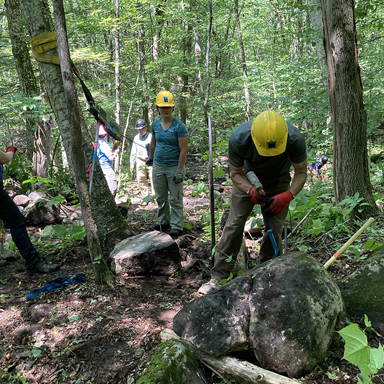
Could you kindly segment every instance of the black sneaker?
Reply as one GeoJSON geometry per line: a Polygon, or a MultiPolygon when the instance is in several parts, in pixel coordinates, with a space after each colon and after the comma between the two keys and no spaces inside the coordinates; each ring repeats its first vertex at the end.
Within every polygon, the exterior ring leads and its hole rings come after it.
{"type": "Polygon", "coordinates": [[[57,264],[48,263],[45,258],[42,259],[40,259],[36,265],[32,268],[28,270],[29,272],[34,273],[45,273],[43,274],[51,273],[59,269],[61,265],[57,264]]]}
{"type": "Polygon", "coordinates": [[[182,231],[177,229],[171,229],[171,231],[169,233],[170,236],[173,237],[177,237],[181,235],[182,233],[182,231]]]}
{"type": "Polygon", "coordinates": [[[151,226],[150,227],[151,230],[156,231],[154,230],[158,231],[162,231],[163,232],[169,229],[170,227],[170,225],[168,224],[159,224],[157,223],[151,226]]]}

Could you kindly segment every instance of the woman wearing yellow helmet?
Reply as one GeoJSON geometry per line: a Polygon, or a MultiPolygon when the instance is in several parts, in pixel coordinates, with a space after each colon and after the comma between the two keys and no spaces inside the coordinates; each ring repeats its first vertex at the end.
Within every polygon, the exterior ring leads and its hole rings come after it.
{"type": "Polygon", "coordinates": [[[171,92],[165,90],[158,93],[156,97],[156,109],[161,117],[153,122],[151,126],[152,136],[148,165],[153,164],[153,176],[154,186],[158,208],[158,216],[157,223],[150,228],[154,230],[164,230],[171,226],[170,236],[177,236],[181,234],[183,229],[183,185],[185,170],[184,166],[186,161],[188,140],[188,132],[184,123],[175,117],[173,117],[173,112],[175,104],[174,98],[171,92]]]}

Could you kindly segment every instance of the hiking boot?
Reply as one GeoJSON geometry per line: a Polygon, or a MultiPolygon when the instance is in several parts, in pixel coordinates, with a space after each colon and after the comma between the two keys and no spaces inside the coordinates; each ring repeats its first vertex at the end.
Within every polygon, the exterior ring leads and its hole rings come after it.
{"type": "Polygon", "coordinates": [[[32,268],[28,270],[29,272],[34,273],[45,273],[43,274],[51,273],[59,269],[60,267],[60,265],[59,264],[55,264],[49,263],[46,261],[45,257],[41,258],[40,258],[37,264],[32,268]]]}
{"type": "Polygon", "coordinates": [[[219,288],[220,288],[220,281],[216,279],[212,278],[210,281],[205,284],[204,284],[199,288],[198,293],[202,295],[205,295],[219,288]]]}
{"type": "Polygon", "coordinates": [[[182,231],[178,229],[171,229],[171,231],[169,233],[170,236],[173,237],[177,237],[181,235],[182,233],[182,231]]]}
{"type": "Polygon", "coordinates": [[[155,223],[157,224],[154,224],[150,226],[150,230],[157,231],[161,231],[163,232],[169,229],[170,227],[170,225],[168,224],[161,224],[155,223]]]}

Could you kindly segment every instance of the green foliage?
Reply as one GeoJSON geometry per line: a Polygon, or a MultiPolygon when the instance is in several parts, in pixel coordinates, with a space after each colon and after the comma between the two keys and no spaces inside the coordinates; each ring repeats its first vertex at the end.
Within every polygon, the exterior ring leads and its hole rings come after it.
{"type": "Polygon", "coordinates": [[[53,196],[49,204],[59,204],[64,203],[66,200],[72,204],[78,203],[77,202],[76,192],[74,188],[72,177],[68,175],[68,171],[66,174],[62,172],[56,172],[53,179],[47,178],[43,178],[39,176],[30,177],[22,182],[23,186],[29,184],[33,185],[37,191],[41,191],[50,196],[53,196]]]}
{"type": "Polygon", "coordinates": [[[20,184],[23,185],[25,180],[29,179],[31,172],[31,164],[26,157],[18,154],[4,167],[4,183],[6,184],[8,177],[13,179],[20,184]]]}
{"type": "MultiPolygon", "coordinates": [[[[58,224],[53,226],[46,226],[43,231],[43,236],[51,236],[52,240],[58,237],[61,240],[54,243],[54,247],[59,250],[63,250],[70,246],[78,241],[83,241],[86,236],[86,232],[83,225],[71,225],[67,227],[62,224],[58,224]]],[[[53,244],[46,244],[47,247],[53,244]]]]}
{"type": "Polygon", "coordinates": [[[98,255],[95,255],[93,260],[93,264],[100,264],[103,257],[101,254],[96,254],[98,255]]]}
{"type": "Polygon", "coordinates": [[[33,350],[32,348],[32,353],[33,357],[37,358],[38,357],[40,356],[42,351],[40,351],[42,350],[38,348],[34,348],[33,350]]]}
{"type": "Polygon", "coordinates": [[[192,195],[196,197],[202,197],[204,192],[205,195],[209,195],[209,187],[202,181],[201,181],[195,185],[192,192],[192,195]]]}
{"type": "MultiPolygon", "coordinates": [[[[335,199],[329,195],[323,195],[319,197],[315,196],[316,195],[309,196],[308,190],[303,189],[291,203],[290,208],[291,217],[298,220],[307,212],[311,209],[313,210],[306,223],[302,227],[310,236],[315,237],[322,233],[329,232],[331,236],[343,233],[349,234],[351,230],[347,224],[347,220],[350,214],[354,211],[356,207],[362,207],[365,203],[363,197],[362,199],[357,192],[353,197],[348,197],[339,203],[335,204],[335,199]]],[[[360,208],[357,210],[361,212],[360,208]]]]}
{"type": "Polygon", "coordinates": [[[68,315],[68,321],[72,323],[73,322],[77,321],[79,319],[79,315],[68,315]]]}
{"type": "Polygon", "coordinates": [[[142,201],[144,202],[142,203],[148,203],[155,200],[156,196],[154,195],[149,195],[145,197],[144,197],[142,201]]]}
{"type": "MultiPolygon", "coordinates": [[[[358,378],[358,383],[368,384],[372,384],[372,377],[376,374],[378,370],[382,368],[384,364],[384,350],[380,343],[378,348],[373,348],[368,345],[367,337],[364,331],[360,330],[357,324],[351,324],[337,332],[342,336],[342,337],[345,342],[344,359],[355,365],[357,365],[360,370],[363,381],[358,378]]],[[[366,315],[364,320],[366,327],[370,327],[371,325],[366,315]]]]}
{"type": "Polygon", "coordinates": [[[0,368],[0,380],[2,383],[15,384],[27,384],[29,383],[22,373],[19,373],[15,374],[9,373],[4,369],[1,366],[0,368]]]}

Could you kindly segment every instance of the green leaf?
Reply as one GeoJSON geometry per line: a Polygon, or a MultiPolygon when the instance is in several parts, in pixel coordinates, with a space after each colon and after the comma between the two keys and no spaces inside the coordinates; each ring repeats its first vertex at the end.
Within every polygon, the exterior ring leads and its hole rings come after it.
{"type": "Polygon", "coordinates": [[[369,321],[368,317],[365,313],[364,316],[364,323],[366,327],[370,327],[372,326],[371,321],[369,321]]]}
{"type": "Polygon", "coordinates": [[[371,372],[375,373],[384,366],[384,350],[380,343],[378,348],[372,348],[371,351],[370,358],[371,372]]]}
{"type": "Polygon", "coordinates": [[[58,224],[53,228],[58,236],[62,238],[64,238],[67,234],[67,230],[65,226],[61,224],[58,224]]]}
{"type": "Polygon", "coordinates": [[[313,220],[312,223],[312,227],[315,229],[321,229],[322,225],[322,223],[321,219],[315,219],[317,220],[313,220]]]}
{"type": "Polygon", "coordinates": [[[33,357],[37,358],[38,357],[40,356],[42,351],[40,349],[36,348],[34,348],[33,350],[32,348],[32,353],[33,357]]]}
{"type": "Polygon", "coordinates": [[[363,247],[365,251],[366,250],[367,250],[371,248],[374,243],[374,239],[370,238],[370,240],[369,238],[363,247]]]}
{"type": "Polygon", "coordinates": [[[74,322],[78,320],[79,316],[77,315],[69,315],[68,318],[69,322],[74,322]]]}
{"type": "Polygon", "coordinates": [[[145,203],[147,203],[154,200],[154,196],[150,195],[147,196],[142,199],[142,201],[145,203]]]}
{"type": "Polygon", "coordinates": [[[356,257],[356,259],[359,259],[361,255],[360,251],[359,250],[356,246],[351,245],[349,248],[349,251],[353,253],[356,257]]]}
{"type": "Polygon", "coordinates": [[[53,229],[53,227],[51,226],[46,226],[43,231],[43,236],[48,236],[53,229]]]}
{"type": "Polygon", "coordinates": [[[345,342],[345,349],[343,358],[353,364],[357,365],[361,372],[364,376],[368,370],[369,372],[369,348],[366,335],[359,329],[357,324],[352,324],[337,332],[341,335],[345,342]]]}

